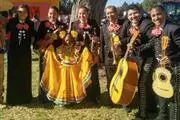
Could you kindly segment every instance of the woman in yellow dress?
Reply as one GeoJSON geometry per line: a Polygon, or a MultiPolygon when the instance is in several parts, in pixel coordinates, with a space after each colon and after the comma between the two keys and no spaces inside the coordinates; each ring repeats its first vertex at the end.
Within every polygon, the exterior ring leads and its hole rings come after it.
{"type": "Polygon", "coordinates": [[[42,76],[41,82],[41,86],[46,93],[49,100],[54,102],[57,104],[62,105],[66,105],[72,103],[79,103],[85,98],[86,94],[86,88],[91,82],[90,78],[91,74],[92,57],[89,51],[86,47],[77,46],[75,43],[76,39],[77,39],[78,33],[74,31],[72,31],[68,33],[62,30],[59,34],[60,38],[62,38],[62,45],[56,48],[56,49],[51,45],[48,47],[45,53],[46,64],[43,75],[42,76]]]}

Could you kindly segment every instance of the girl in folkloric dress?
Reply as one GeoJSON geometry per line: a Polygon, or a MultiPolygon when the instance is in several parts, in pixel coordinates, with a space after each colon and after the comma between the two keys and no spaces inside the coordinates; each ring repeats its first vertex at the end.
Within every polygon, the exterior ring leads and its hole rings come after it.
{"type": "Polygon", "coordinates": [[[33,23],[29,18],[29,10],[27,5],[20,5],[17,9],[17,17],[12,19],[8,22],[6,31],[7,33],[7,38],[9,41],[8,57],[7,86],[7,96],[6,101],[7,99],[7,104],[13,105],[29,103],[32,99],[31,80],[31,47],[30,49],[31,43],[31,35],[35,36],[34,24],[33,23]]]}
{"type": "Polygon", "coordinates": [[[88,48],[93,56],[93,61],[94,65],[92,67],[92,75],[91,77],[92,83],[87,89],[87,93],[88,99],[95,103],[97,103],[100,95],[100,88],[98,74],[98,57],[99,59],[98,47],[100,31],[100,29],[96,21],[92,19],[88,19],[89,9],[83,6],[79,8],[78,13],[78,20],[72,23],[72,29],[76,30],[79,34],[81,40],[82,40],[84,45],[88,48]]]}
{"type": "Polygon", "coordinates": [[[86,47],[84,48],[74,43],[77,38],[78,33],[72,30],[69,34],[65,31],[60,31],[59,35],[62,40],[62,45],[56,48],[51,45],[48,47],[44,55],[45,60],[46,59],[44,71],[42,75],[41,82],[41,86],[46,93],[47,98],[52,101],[61,106],[61,105],[65,105],[73,103],[78,103],[82,101],[85,97],[86,95],[86,88],[90,83],[91,69],[92,61],[92,57],[89,51],[86,47]]]}
{"type": "MultiPolygon", "coordinates": [[[[57,46],[61,45],[61,42],[59,42],[59,38],[55,39],[52,40],[50,36],[52,35],[50,34],[57,32],[57,34],[59,30],[64,30],[66,29],[66,25],[58,21],[59,11],[57,7],[53,6],[51,6],[48,11],[48,20],[41,21],[40,26],[39,24],[38,34],[34,44],[34,49],[39,51],[40,55],[40,79],[41,81],[41,77],[44,71],[45,64],[44,53],[49,45],[52,44],[53,44],[54,47],[59,47],[57,46]]],[[[45,94],[41,87],[40,86],[39,93],[39,97],[40,101],[44,103],[49,102],[47,99],[45,94]]]]}

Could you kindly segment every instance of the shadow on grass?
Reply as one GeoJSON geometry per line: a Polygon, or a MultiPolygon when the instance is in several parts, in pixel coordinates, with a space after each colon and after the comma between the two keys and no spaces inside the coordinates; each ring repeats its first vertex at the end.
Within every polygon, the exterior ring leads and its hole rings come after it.
{"type": "Polygon", "coordinates": [[[45,103],[43,105],[42,101],[41,103],[38,97],[34,97],[30,103],[28,104],[13,105],[4,104],[7,106],[3,109],[11,109],[13,107],[20,107],[35,108],[42,108],[49,109],[53,109],[55,104],[51,102],[45,103]]]}
{"type": "MultiPolygon", "coordinates": [[[[77,104],[75,103],[68,105],[63,106],[57,105],[54,103],[50,101],[42,102],[38,97],[34,97],[31,103],[29,104],[24,104],[19,106],[22,106],[30,108],[38,108],[53,109],[55,107],[60,107],[68,109],[82,109],[86,108],[87,109],[98,108],[102,107],[113,108],[123,108],[123,106],[121,105],[117,105],[112,103],[110,99],[109,95],[107,91],[106,91],[101,94],[99,99],[97,103],[95,103],[90,100],[86,97],[82,102],[77,104]]],[[[133,108],[137,108],[136,104],[135,106],[134,104],[133,108]]],[[[8,108],[10,108],[11,106],[8,107],[8,104],[7,107],[8,108]]],[[[132,108],[132,104],[130,107],[132,108]]]]}
{"type": "Polygon", "coordinates": [[[92,101],[87,98],[85,100],[78,104],[74,104],[66,106],[66,108],[71,109],[82,109],[86,108],[86,109],[90,108],[88,109],[95,108],[105,107],[110,108],[122,108],[122,106],[120,105],[116,105],[111,102],[109,97],[108,92],[105,92],[101,94],[99,99],[97,103],[92,102],[92,101]]]}
{"type": "MultiPolygon", "coordinates": [[[[51,109],[58,108],[73,109],[91,109],[96,108],[94,109],[98,108],[97,109],[101,107],[114,108],[120,108],[123,106],[119,105],[115,105],[111,102],[109,97],[108,96],[108,92],[105,92],[101,94],[99,99],[98,102],[99,103],[95,103],[90,100],[87,98],[85,98],[82,102],[77,104],[75,103],[68,105],[63,106],[57,105],[54,103],[50,101],[47,101],[43,103],[39,98],[40,97],[34,97],[31,103],[27,104],[17,105],[20,106],[30,108],[38,108],[51,109]]],[[[14,106],[8,105],[7,104],[5,109],[9,109],[14,106]]]]}

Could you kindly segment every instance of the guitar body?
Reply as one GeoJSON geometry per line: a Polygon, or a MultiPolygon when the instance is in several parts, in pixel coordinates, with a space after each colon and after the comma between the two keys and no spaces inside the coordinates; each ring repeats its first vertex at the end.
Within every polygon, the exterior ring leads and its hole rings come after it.
{"type": "Polygon", "coordinates": [[[165,68],[163,67],[160,67],[156,68],[156,69],[153,75],[153,81],[154,79],[152,86],[155,93],[160,96],[166,98],[171,98],[173,95],[173,88],[170,82],[171,78],[171,72],[165,68]]]}
{"type": "Polygon", "coordinates": [[[126,105],[130,104],[135,94],[138,82],[138,68],[136,62],[131,59],[127,59],[127,60],[123,58],[119,61],[118,66],[116,72],[114,75],[110,84],[110,91],[109,89],[111,99],[114,104],[117,104],[126,105]]]}

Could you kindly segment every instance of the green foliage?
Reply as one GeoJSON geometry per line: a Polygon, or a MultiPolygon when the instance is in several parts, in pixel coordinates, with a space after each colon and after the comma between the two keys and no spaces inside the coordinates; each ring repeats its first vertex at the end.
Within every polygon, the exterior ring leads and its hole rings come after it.
{"type": "Polygon", "coordinates": [[[73,1],[71,0],[60,0],[60,9],[61,13],[66,14],[70,14],[71,12],[72,7],[73,3],[73,1]]]}
{"type": "Polygon", "coordinates": [[[149,11],[152,7],[153,6],[161,3],[166,0],[145,0],[142,2],[142,6],[145,11],[149,11]]]}

